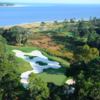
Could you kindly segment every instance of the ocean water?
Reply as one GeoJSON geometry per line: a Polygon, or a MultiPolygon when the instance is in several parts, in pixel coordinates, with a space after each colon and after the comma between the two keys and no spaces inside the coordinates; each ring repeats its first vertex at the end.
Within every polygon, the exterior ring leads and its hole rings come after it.
{"type": "Polygon", "coordinates": [[[0,26],[13,25],[17,24],[30,23],[35,22],[50,21],[61,20],[73,18],[80,19],[89,19],[91,17],[95,17],[100,18],[100,5],[76,5],[60,4],[44,4],[40,5],[38,4],[34,5],[36,4],[32,4],[30,5],[21,6],[11,7],[0,7],[0,26]]]}

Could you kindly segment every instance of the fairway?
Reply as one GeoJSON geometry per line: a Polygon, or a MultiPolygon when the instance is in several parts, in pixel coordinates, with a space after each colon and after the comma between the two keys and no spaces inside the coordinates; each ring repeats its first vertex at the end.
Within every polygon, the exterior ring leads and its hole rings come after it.
{"type": "Polygon", "coordinates": [[[60,86],[63,85],[67,78],[66,77],[64,74],[58,74],[54,73],[56,74],[51,74],[44,72],[38,75],[38,77],[40,77],[43,81],[51,83],[55,83],[53,84],[58,85],[60,86]]]}
{"type": "Polygon", "coordinates": [[[56,69],[48,69],[44,70],[44,72],[37,75],[39,77],[46,82],[50,83],[54,83],[56,85],[60,86],[64,84],[67,79],[67,76],[65,74],[65,69],[63,66],[62,68],[56,69]]]}
{"type": "MultiPolygon", "coordinates": [[[[44,81],[50,83],[54,83],[56,85],[60,86],[64,84],[67,79],[67,76],[65,75],[66,71],[66,67],[63,67],[62,65],[62,67],[58,69],[53,69],[51,68],[47,69],[46,69],[41,73],[35,75],[40,78],[44,81]]],[[[45,52],[40,49],[41,48],[31,47],[25,46],[21,47],[17,46],[13,46],[7,45],[7,50],[9,54],[13,54],[13,55],[15,54],[11,51],[14,49],[20,50],[24,52],[28,52],[28,53],[34,50],[38,50],[37,49],[42,51],[43,53],[44,54],[49,58],[54,61],[59,61],[57,62],[61,61],[59,59],[61,58],[57,58],[57,60],[55,56],[51,56],[49,55],[45,52]]],[[[26,71],[31,71],[32,69],[30,64],[24,60],[20,58],[14,57],[17,59],[15,59],[18,65],[18,67],[16,69],[19,73],[20,74],[26,71]]],[[[66,62],[67,67],[68,66],[68,62],[66,62]]],[[[63,64],[63,59],[62,62],[63,64]]],[[[61,65],[61,62],[60,63],[61,65]]]]}

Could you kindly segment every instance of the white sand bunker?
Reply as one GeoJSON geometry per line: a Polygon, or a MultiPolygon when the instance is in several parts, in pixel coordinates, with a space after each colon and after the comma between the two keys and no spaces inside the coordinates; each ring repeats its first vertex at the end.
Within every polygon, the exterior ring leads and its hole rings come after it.
{"type": "Polygon", "coordinates": [[[68,79],[65,83],[69,85],[74,85],[76,83],[74,79],[68,79]]]}
{"type": "Polygon", "coordinates": [[[14,53],[16,53],[16,57],[17,57],[21,58],[30,63],[30,64],[33,69],[32,71],[28,71],[21,74],[21,83],[26,84],[28,84],[28,79],[30,74],[33,73],[39,73],[43,72],[44,69],[52,68],[57,69],[61,67],[59,63],[54,61],[51,61],[38,50],[35,50],[29,53],[26,53],[19,50],[13,50],[14,53]]]}

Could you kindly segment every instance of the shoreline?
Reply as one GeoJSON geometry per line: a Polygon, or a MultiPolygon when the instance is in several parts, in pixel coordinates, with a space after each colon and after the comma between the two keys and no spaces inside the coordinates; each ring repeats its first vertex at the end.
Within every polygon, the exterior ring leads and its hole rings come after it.
{"type": "MultiPolygon", "coordinates": [[[[48,23],[53,24],[55,22],[53,21],[62,22],[65,20],[50,20],[52,21],[38,21],[28,22],[16,24],[6,25],[0,25],[0,28],[12,27],[17,26],[32,25],[40,25],[41,23],[42,22],[46,23],[50,24],[48,23]]],[[[81,20],[83,19],[82,18],[78,19],[75,19],[75,22],[79,22],[77,21],[81,20]]],[[[84,18],[83,20],[85,21],[89,21],[89,18],[84,18]]],[[[66,21],[70,22],[70,19],[66,19],[66,21]]],[[[73,19],[75,18],[70,18],[73,19]]]]}
{"type": "MultiPolygon", "coordinates": [[[[31,25],[36,25],[36,24],[40,25],[41,23],[42,22],[49,23],[53,23],[55,20],[52,21],[40,21],[28,22],[16,24],[8,25],[2,25],[4,26],[0,25],[0,28],[4,27],[2,28],[9,27],[18,26],[31,25]]],[[[63,22],[65,20],[57,20],[57,22],[63,22]]]]}

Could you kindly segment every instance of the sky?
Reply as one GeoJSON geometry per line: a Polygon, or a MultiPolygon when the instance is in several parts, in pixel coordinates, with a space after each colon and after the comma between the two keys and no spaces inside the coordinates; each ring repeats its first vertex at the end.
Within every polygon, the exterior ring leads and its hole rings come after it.
{"type": "Polygon", "coordinates": [[[0,2],[17,2],[22,3],[20,2],[27,3],[67,3],[70,4],[68,3],[75,4],[98,4],[99,3],[100,5],[100,0],[0,0],[0,2]]]}

